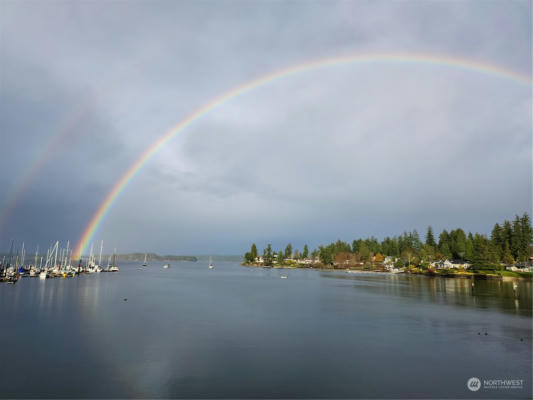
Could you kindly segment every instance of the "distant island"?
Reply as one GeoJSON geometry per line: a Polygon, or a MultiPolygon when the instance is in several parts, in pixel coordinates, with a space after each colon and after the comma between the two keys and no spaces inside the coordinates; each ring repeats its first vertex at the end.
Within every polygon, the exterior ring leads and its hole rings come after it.
{"type": "Polygon", "coordinates": [[[533,230],[529,215],[525,212],[521,217],[517,216],[511,221],[506,220],[501,225],[496,223],[489,237],[478,233],[466,233],[460,228],[451,231],[443,230],[436,241],[431,226],[428,227],[425,240],[421,240],[417,231],[408,232],[379,241],[374,237],[354,240],[350,243],[339,240],[328,245],[322,245],[312,251],[305,245],[302,251],[293,248],[290,242],[283,250],[275,251],[269,243],[260,255],[256,245],[252,244],[250,251],[245,254],[243,265],[273,268],[297,268],[342,269],[349,271],[363,270],[380,272],[421,274],[431,276],[494,279],[531,279],[533,270],[533,230]]]}
{"type": "MultiPolygon", "coordinates": [[[[195,262],[198,260],[196,256],[188,256],[166,255],[159,255],[155,253],[146,253],[147,259],[149,261],[188,261],[195,262]]],[[[118,254],[116,258],[120,261],[136,261],[140,262],[144,261],[145,253],[129,253],[125,254],[118,254]]]]}

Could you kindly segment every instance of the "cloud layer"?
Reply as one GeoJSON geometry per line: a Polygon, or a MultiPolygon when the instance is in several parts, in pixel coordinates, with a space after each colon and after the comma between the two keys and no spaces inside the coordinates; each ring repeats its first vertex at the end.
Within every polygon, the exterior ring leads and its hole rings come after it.
{"type": "MultiPolygon", "coordinates": [[[[284,78],[235,98],[198,120],[162,149],[129,185],[109,213],[96,236],[122,251],[149,250],[170,253],[242,253],[251,241],[279,246],[291,241],[297,246],[375,234],[378,238],[410,229],[461,227],[486,233],[494,222],[531,209],[531,88],[510,80],[442,66],[390,63],[340,65],[284,78]]],[[[0,245],[6,248],[10,237],[43,246],[55,240],[76,240],[90,217],[114,182],[154,140],[197,108],[225,91],[269,72],[312,59],[372,52],[427,52],[472,59],[528,74],[531,68],[531,33],[531,2],[487,2],[482,9],[476,2],[220,2],[162,2],[144,3],[3,2],[0,20],[0,125],[4,166],[0,171],[3,201],[53,135],[61,138],[5,225],[0,245]]]]}

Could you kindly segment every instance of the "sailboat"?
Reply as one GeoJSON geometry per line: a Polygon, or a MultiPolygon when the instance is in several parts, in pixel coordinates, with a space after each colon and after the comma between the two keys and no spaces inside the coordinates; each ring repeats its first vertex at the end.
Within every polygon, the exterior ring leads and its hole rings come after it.
{"type": "Polygon", "coordinates": [[[210,269],[214,269],[214,267],[212,262],[212,258],[210,255],[209,260],[209,264],[208,268],[210,269]]]}
{"type": "Polygon", "coordinates": [[[108,272],[119,272],[119,269],[116,264],[116,257],[117,259],[116,249],[115,249],[112,257],[112,261],[111,263],[108,267],[108,272]]]}
{"type": "MultiPolygon", "coordinates": [[[[93,271],[98,273],[103,271],[102,266],[101,268],[103,245],[103,239],[101,242],[99,256],[98,260],[98,264],[97,264],[93,266],[93,271]]],[[[94,264],[94,260],[93,263],[94,264]]]]}
{"type": "Polygon", "coordinates": [[[142,266],[146,267],[147,265],[147,253],[145,253],[144,261],[142,265],[142,266]]]}

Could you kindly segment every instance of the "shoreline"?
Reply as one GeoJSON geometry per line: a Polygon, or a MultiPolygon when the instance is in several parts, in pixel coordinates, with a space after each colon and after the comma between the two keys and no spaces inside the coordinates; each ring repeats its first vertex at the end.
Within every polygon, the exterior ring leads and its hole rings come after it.
{"type": "Polygon", "coordinates": [[[394,275],[404,274],[407,275],[420,275],[430,277],[460,279],[498,280],[507,281],[513,281],[517,280],[522,281],[532,281],[532,276],[503,276],[498,273],[492,273],[470,272],[465,271],[457,272],[452,272],[448,271],[440,272],[424,270],[405,270],[401,272],[392,272],[387,270],[381,269],[344,268],[340,268],[308,265],[304,266],[294,265],[281,265],[265,266],[261,264],[251,263],[241,263],[241,266],[247,267],[271,269],[304,269],[326,271],[344,271],[350,273],[355,273],[359,272],[364,273],[380,273],[394,275]]]}

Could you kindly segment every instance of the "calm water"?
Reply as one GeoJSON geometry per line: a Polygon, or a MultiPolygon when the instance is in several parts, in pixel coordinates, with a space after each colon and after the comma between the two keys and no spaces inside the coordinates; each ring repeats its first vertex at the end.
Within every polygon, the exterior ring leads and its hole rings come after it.
{"type": "Polygon", "coordinates": [[[532,329],[531,282],[519,282],[519,300],[515,299],[511,282],[478,281],[473,297],[469,280],[298,270],[278,270],[240,267],[237,263],[219,262],[209,271],[205,262],[191,263],[174,263],[168,271],[156,263],[142,270],[135,264],[121,263],[119,274],[103,273],[68,279],[24,279],[15,285],[0,284],[0,397],[338,397],[388,397],[531,398],[532,329]],[[466,388],[466,380],[471,377],[486,379],[523,379],[523,389],[483,389],[473,393],[466,388]]]}

